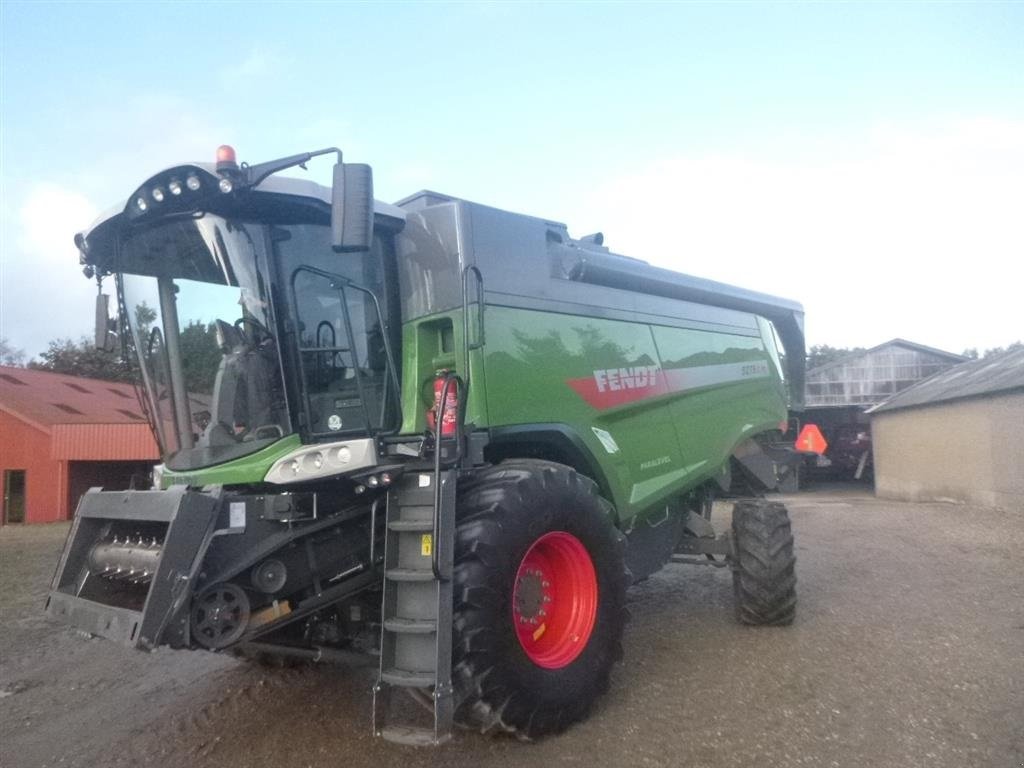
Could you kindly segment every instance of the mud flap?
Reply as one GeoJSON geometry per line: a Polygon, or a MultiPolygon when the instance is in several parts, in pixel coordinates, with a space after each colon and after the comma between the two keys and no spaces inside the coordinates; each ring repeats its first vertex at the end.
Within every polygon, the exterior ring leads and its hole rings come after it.
{"type": "Polygon", "coordinates": [[[798,470],[806,455],[816,455],[796,450],[790,445],[783,443],[773,443],[752,438],[745,441],[736,447],[732,456],[734,466],[739,469],[739,474],[747,485],[747,490],[757,492],[777,490],[784,492],[793,492],[798,489],[799,475],[798,470]]]}
{"type": "Polygon", "coordinates": [[[151,649],[165,643],[176,647],[188,644],[188,603],[194,578],[213,534],[221,504],[219,488],[208,491],[192,491],[182,486],[163,491],[104,492],[93,488],[82,497],[45,605],[47,614],[78,629],[133,647],[151,649]]]}

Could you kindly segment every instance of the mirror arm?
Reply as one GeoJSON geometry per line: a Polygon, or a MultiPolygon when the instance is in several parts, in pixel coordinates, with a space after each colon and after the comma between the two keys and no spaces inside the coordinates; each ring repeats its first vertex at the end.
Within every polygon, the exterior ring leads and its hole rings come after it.
{"type": "Polygon", "coordinates": [[[337,154],[339,164],[342,157],[341,149],[334,147],[314,151],[291,156],[251,166],[242,165],[243,182],[246,187],[254,187],[270,176],[282,170],[296,166],[305,167],[305,163],[315,157],[333,153],[337,154]]]}
{"type": "Polygon", "coordinates": [[[339,253],[368,251],[372,243],[375,210],[373,195],[372,170],[368,164],[344,164],[341,150],[337,146],[287,157],[251,166],[244,164],[239,168],[231,161],[230,168],[218,168],[218,172],[234,181],[243,189],[252,189],[271,175],[291,167],[298,166],[305,168],[305,163],[315,157],[330,154],[337,156],[333,171],[331,203],[331,244],[334,251],[339,253]]]}

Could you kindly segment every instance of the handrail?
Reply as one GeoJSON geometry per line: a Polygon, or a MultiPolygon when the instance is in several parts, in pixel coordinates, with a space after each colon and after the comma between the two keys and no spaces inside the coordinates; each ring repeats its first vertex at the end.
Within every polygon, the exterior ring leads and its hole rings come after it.
{"type": "MultiPolygon", "coordinates": [[[[372,571],[376,566],[376,541],[377,513],[380,497],[374,499],[370,506],[371,519],[370,524],[370,541],[369,545],[370,549],[369,567],[372,571]]],[[[387,515],[387,510],[385,507],[385,515],[387,515]]]]}
{"type": "Polygon", "coordinates": [[[479,269],[474,265],[468,265],[463,270],[462,276],[463,332],[463,347],[465,367],[463,400],[468,403],[468,393],[471,375],[471,366],[469,356],[470,351],[482,348],[485,340],[484,333],[484,315],[483,278],[479,269]],[[475,276],[477,287],[478,310],[477,327],[478,336],[477,341],[471,343],[470,338],[469,305],[469,298],[468,281],[471,274],[475,276]]]}
{"type": "Polygon", "coordinates": [[[462,324],[463,356],[466,368],[463,379],[451,371],[445,373],[439,397],[434,408],[434,504],[430,554],[430,566],[435,579],[442,580],[448,577],[441,572],[438,553],[440,540],[438,533],[440,526],[441,502],[441,444],[444,428],[444,413],[453,384],[460,393],[456,405],[455,434],[455,454],[450,463],[457,464],[464,455],[463,434],[466,415],[466,406],[469,401],[470,369],[469,352],[483,347],[483,276],[475,265],[469,264],[462,272],[462,324]],[[469,277],[471,273],[476,280],[477,292],[477,341],[469,342],[469,277]]]}
{"type": "MultiPolygon", "coordinates": [[[[341,299],[343,316],[350,347],[347,351],[351,352],[357,368],[356,347],[344,289],[351,288],[368,296],[373,303],[381,331],[386,360],[387,373],[386,377],[391,387],[385,386],[384,395],[381,406],[380,427],[374,429],[357,370],[355,381],[366,420],[368,434],[372,436],[391,433],[384,426],[388,402],[388,393],[392,391],[400,411],[401,397],[401,388],[387,332],[386,322],[377,296],[373,291],[341,275],[303,264],[293,270],[290,279],[290,286],[292,309],[295,314],[295,319],[299,320],[295,283],[299,272],[307,272],[329,280],[332,288],[338,291],[341,299]]],[[[298,364],[301,385],[307,414],[311,412],[307,379],[301,358],[301,352],[314,350],[301,347],[301,338],[295,345],[295,350],[300,353],[298,364]]]]}
{"type": "Polygon", "coordinates": [[[485,342],[483,280],[481,271],[474,265],[469,265],[464,268],[462,278],[464,336],[465,344],[470,351],[483,347],[485,342]],[[468,279],[470,274],[474,274],[477,284],[478,314],[478,340],[471,344],[469,340],[468,291],[468,279]]]}
{"type": "MultiPolygon", "coordinates": [[[[441,573],[439,561],[439,538],[441,499],[441,445],[443,429],[443,415],[446,408],[448,395],[454,382],[457,387],[460,379],[454,372],[447,372],[444,377],[439,398],[435,412],[434,461],[433,475],[434,491],[432,526],[431,566],[434,577],[440,580],[448,578],[441,573]]],[[[456,401],[455,443],[456,449],[454,461],[458,461],[462,455],[462,414],[463,410],[460,406],[459,397],[456,401]]]]}
{"type": "Polygon", "coordinates": [[[431,566],[434,577],[440,580],[448,578],[441,571],[439,560],[440,539],[439,535],[442,491],[441,486],[441,444],[443,439],[443,419],[452,385],[457,387],[455,430],[454,438],[455,454],[451,461],[457,464],[464,454],[463,430],[471,376],[470,351],[482,348],[484,344],[484,303],[482,274],[475,265],[468,265],[463,269],[462,278],[464,377],[460,379],[453,371],[445,372],[438,401],[435,406],[434,431],[434,497],[432,527],[431,566]],[[478,339],[470,343],[469,300],[469,277],[472,273],[477,283],[478,313],[478,339]]]}

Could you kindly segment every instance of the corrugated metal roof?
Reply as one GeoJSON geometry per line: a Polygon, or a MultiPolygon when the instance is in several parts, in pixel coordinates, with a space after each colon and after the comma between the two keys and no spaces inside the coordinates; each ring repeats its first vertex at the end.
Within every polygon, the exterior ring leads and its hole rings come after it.
{"type": "Polygon", "coordinates": [[[942,402],[1024,389],[1024,347],[980,360],[963,363],[916,384],[891,398],[870,411],[874,413],[934,404],[942,402]]]}
{"type": "Polygon", "coordinates": [[[146,424],[133,385],[73,376],[32,369],[0,366],[0,407],[37,425],[50,426],[57,424],[146,424]]]}
{"type": "Polygon", "coordinates": [[[964,356],[913,342],[900,338],[895,338],[860,352],[852,352],[829,362],[807,370],[807,377],[810,378],[815,374],[839,365],[845,364],[860,357],[877,352],[891,346],[896,347],[902,347],[914,351],[923,352],[946,358],[952,362],[957,362],[967,360],[964,356]]]}

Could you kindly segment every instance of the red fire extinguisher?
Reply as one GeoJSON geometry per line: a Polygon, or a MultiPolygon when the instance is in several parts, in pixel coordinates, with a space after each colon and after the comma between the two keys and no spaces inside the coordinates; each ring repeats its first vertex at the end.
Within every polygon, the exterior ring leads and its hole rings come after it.
{"type": "MultiPolygon", "coordinates": [[[[458,403],[458,381],[453,377],[448,384],[448,389],[445,406],[443,410],[441,436],[446,437],[455,435],[456,428],[458,403]]],[[[436,432],[436,415],[439,408],[446,378],[451,371],[439,369],[436,373],[433,385],[433,391],[434,395],[433,406],[427,413],[427,422],[430,429],[436,432]]]]}

